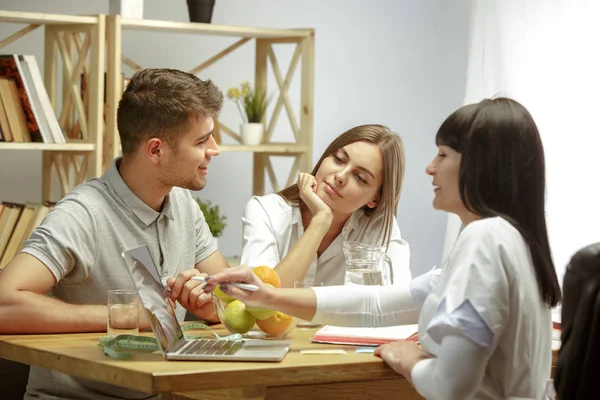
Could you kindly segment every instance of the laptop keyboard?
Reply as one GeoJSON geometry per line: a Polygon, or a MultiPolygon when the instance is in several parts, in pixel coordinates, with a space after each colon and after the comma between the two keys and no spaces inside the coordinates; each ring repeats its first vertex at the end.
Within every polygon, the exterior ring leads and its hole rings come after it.
{"type": "Polygon", "coordinates": [[[190,344],[183,349],[179,354],[191,355],[189,354],[208,355],[233,355],[240,349],[244,342],[237,340],[225,340],[203,339],[197,339],[190,342],[190,344]]]}

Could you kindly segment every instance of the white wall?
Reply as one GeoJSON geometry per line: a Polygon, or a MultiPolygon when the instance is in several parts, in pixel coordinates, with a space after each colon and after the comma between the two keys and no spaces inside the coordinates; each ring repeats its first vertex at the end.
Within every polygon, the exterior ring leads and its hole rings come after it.
{"type": "MultiPolygon", "coordinates": [[[[312,27],[316,28],[314,155],[315,160],[335,136],[354,125],[369,123],[384,123],[400,134],[405,142],[408,158],[405,184],[399,210],[400,227],[412,248],[413,275],[417,275],[440,262],[446,219],[444,213],[432,211],[431,181],[424,173],[425,166],[435,153],[434,138],[438,126],[449,113],[460,106],[464,95],[469,12],[468,1],[422,0],[378,0],[374,1],[344,0],[251,0],[217,0],[212,23],[272,27],[312,27]]],[[[189,70],[238,39],[141,32],[125,32],[123,36],[123,52],[143,67],[172,67],[189,70]]],[[[251,163],[251,153],[225,153],[213,162],[206,189],[196,195],[219,204],[229,220],[220,246],[225,255],[239,254],[241,231],[240,217],[252,190],[250,173],[251,163]]],[[[39,183],[41,163],[38,152],[0,152],[0,199],[8,201],[39,201],[41,195],[39,183]]],[[[253,45],[247,44],[208,69],[200,77],[213,79],[223,90],[253,78],[253,45]]],[[[59,0],[51,2],[43,0],[2,0],[0,9],[73,14],[107,13],[108,1],[59,0]]],[[[184,21],[188,19],[185,1],[145,0],[145,19],[184,21]]],[[[4,49],[5,53],[16,52],[34,54],[43,65],[42,33],[38,32],[4,49]]],[[[227,101],[221,118],[228,126],[236,127],[240,120],[234,106],[227,101]]],[[[286,117],[281,114],[276,139],[285,140],[291,136],[286,117]]],[[[276,51],[281,67],[285,69],[292,52],[292,47],[282,47],[276,51]]],[[[297,105],[299,100],[298,80],[294,80],[290,95],[297,105]]],[[[1,37],[17,29],[16,25],[1,24],[1,37]]],[[[287,166],[288,160],[280,160],[276,166],[287,166]]],[[[288,174],[284,170],[281,180],[288,174]]]]}
{"type": "Polygon", "coordinates": [[[537,124],[544,147],[546,172],[546,216],[550,245],[557,274],[561,284],[565,269],[573,254],[583,247],[600,241],[600,211],[598,207],[597,162],[597,150],[600,145],[600,132],[597,121],[597,115],[600,104],[598,93],[600,89],[600,53],[589,49],[597,47],[597,39],[600,35],[600,26],[597,22],[600,15],[600,2],[593,0],[557,0],[550,5],[544,0],[532,0],[525,2],[517,0],[478,0],[473,2],[471,34],[465,103],[475,102],[498,93],[506,94],[521,102],[531,113],[537,124]]]}

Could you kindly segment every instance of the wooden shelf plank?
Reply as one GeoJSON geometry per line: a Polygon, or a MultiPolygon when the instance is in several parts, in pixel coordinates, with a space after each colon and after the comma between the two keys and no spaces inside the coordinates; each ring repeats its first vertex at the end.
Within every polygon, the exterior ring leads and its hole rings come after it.
{"type": "MultiPolygon", "coordinates": [[[[259,153],[282,154],[299,154],[304,152],[306,147],[302,145],[281,143],[276,144],[254,145],[220,145],[219,147],[221,152],[248,152],[259,153]]],[[[0,150],[37,150],[60,151],[93,151],[96,147],[91,143],[76,143],[58,144],[36,143],[27,142],[23,143],[5,142],[0,142],[0,150]]]]}
{"type": "Polygon", "coordinates": [[[53,14],[13,11],[8,11],[0,10],[0,22],[26,23],[29,24],[65,24],[88,25],[94,25],[98,23],[98,16],[69,15],[53,14]]]}
{"type": "Polygon", "coordinates": [[[0,150],[34,150],[57,151],[71,151],[90,152],[95,150],[95,145],[92,143],[73,143],[59,144],[37,143],[26,142],[24,143],[4,142],[0,142],[0,150]]]}
{"type": "Polygon", "coordinates": [[[303,38],[309,36],[313,33],[313,29],[277,29],[253,27],[218,25],[203,23],[197,23],[166,21],[156,20],[134,19],[121,19],[121,25],[122,29],[134,30],[161,31],[201,34],[220,36],[227,36],[257,38],[303,38]]]}
{"type": "MultiPolygon", "coordinates": [[[[281,143],[276,144],[254,145],[250,146],[246,145],[220,145],[219,147],[221,152],[248,152],[259,153],[282,154],[299,154],[304,152],[306,147],[302,145],[281,143]]],[[[36,143],[27,142],[23,143],[5,142],[0,142],[0,150],[37,150],[60,151],[93,151],[96,147],[91,143],[76,143],[58,144],[36,143]]]]}
{"type": "Polygon", "coordinates": [[[228,145],[224,144],[219,146],[221,152],[247,152],[271,154],[300,154],[306,152],[306,146],[293,143],[271,143],[273,144],[253,145],[228,145]]]}

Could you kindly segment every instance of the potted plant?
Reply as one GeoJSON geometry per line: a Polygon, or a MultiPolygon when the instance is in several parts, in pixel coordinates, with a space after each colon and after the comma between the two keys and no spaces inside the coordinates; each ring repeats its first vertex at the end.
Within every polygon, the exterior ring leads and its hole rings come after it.
{"type": "Polygon", "coordinates": [[[215,0],[187,0],[188,11],[190,20],[190,22],[207,23],[211,22],[215,0]]]}
{"type": "Polygon", "coordinates": [[[200,208],[204,216],[208,226],[213,236],[218,239],[222,234],[226,226],[225,222],[226,216],[221,214],[220,210],[218,205],[214,205],[209,201],[203,201],[199,199],[195,199],[200,208]]]}
{"type": "Polygon", "coordinates": [[[256,145],[261,143],[264,132],[264,126],[263,122],[267,106],[267,101],[265,89],[260,88],[252,88],[248,82],[242,82],[239,87],[230,88],[227,92],[227,97],[235,102],[243,122],[240,127],[240,133],[243,144],[250,145],[256,145]]]}

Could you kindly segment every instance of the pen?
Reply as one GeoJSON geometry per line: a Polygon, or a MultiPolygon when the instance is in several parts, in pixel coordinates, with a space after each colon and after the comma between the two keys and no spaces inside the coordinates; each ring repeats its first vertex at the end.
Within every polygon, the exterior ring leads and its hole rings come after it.
{"type": "MultiPolygon", "coordinates": [[[[250,284],[238,283],[228,283],[226,284],[231,285],[247,291],[256,291],[259,289],[258,286],[250,284]]],[[[195,276],[190,279],[197,280],[203,282],[205,282],[205,278],[201,276],[195,276]]]]}
{"type": "MultiPolygon", "coordinates": [[[[244,290],[251,291],[256,291],[258,290],[258,286],[250,284],[238,283],[227,283],[229,284],[244,290]]],[[[170,291],[170,288],[167,283],[167,278],[163,278],[162,283],[166,290],[170,291]]],[[[191,278],[191,279],[196,280],[203,282],[205,282],[205,278],[200,276],[196,276],[191,278]]]]}

